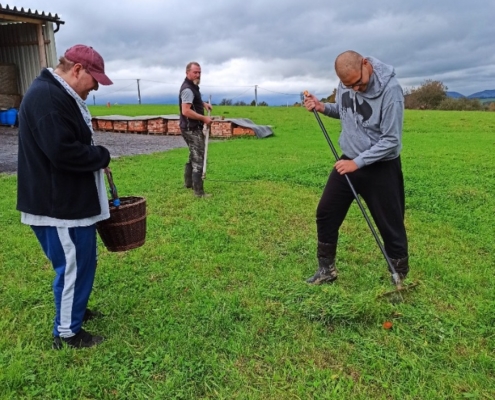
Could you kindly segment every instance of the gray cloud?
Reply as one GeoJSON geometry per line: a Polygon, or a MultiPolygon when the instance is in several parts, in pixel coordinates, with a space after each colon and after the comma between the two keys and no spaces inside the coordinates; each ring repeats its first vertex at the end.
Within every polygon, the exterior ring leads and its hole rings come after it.
{"type": "MultiPolygon", "coordinates": [[[[293,0],[239,0],[181,1],[177,0],[107,1],[87,0],[84,4],[65,0],[23,0],[7,2],[11,6],[30,8],[59,14],[65,23],[55,37],[59,54],[76,42],[94,46],[105,58],[109,75],[115,80],[114,88],[102,88],[100,96],[117,91],[135,97],[135,85],[129,79],[142,79],[144,94],[175,99],[177,88],[183,78],[185,64],[193,59],[199,61],[203,68],[203,89],[209,87],[217,98],[238,94],[242,86],[255,86],[281,93],[296,93],[309,87],[325,96],[331,93],[337,82],[333,68],[333,60],[342,51],[353,49],[365,55],[372,55],[395,66],[399,80],[404,87],[418,86],[426,79],[440,79],[449,89],[468,95],[477,91],[495,88],[495,30],[492,19],[495,14],[495,2],[483,0],[459,1],[455,0],[413,1],[390,0],[377,2],[350,0],[343,2],[319,0],[310,3],[293,0]]],[[[292,101],[298,101],[294,96],[285,96],[292,101]]]]}

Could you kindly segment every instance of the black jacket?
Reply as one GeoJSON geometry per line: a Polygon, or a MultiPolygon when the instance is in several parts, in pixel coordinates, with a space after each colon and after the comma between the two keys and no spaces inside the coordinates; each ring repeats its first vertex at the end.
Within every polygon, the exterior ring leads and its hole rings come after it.
{"type": "Polygon", "coordinates": [[[19,132],[17,209],[27,213],[62,219],[79,219],[95,216],[101,212],[95,180],[94,171],[107,167],[110,161],[109,151],[104,146],[91,146],[91,132],[84,119],[76,102],[48,70],[44,69],[34,81],[23,98],[19,113],[19,132]]]}
{"type": "Polygon", "coordinates": [[[191,108],[200,115],[204,115],[204,107],[199,88],[195,83],[187,78],[186,77],[180,89],[179,97],[180,119],[180,128],[184,130],[192,130],[203,129],[203,122],[199,120],[192,119],[185,117],[182,113],[182,103],[181,94],[184,89],[189,88],[192,92],[194,96],[193,102],[191,108]]]}

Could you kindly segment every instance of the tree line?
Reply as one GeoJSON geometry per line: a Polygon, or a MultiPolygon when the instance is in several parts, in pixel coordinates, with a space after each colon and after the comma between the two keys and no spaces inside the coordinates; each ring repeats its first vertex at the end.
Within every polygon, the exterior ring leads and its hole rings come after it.
{"type": "Polygon", "coordinates": [[[469,99],[465,97],[456,98],[448,97],[446,93],[448,88],[442,82],[429,79],[423,82],[423,84],[416,88],[412,88],[405,91],[405,109],[412,109],[445,110],[474,111],[481,111],[486,110],[491,111],[495,111],[495,102],[483,103],[478,99],[469,99]]]}
{"type": "Polygon", "coordinates": [[[260,102],[257,105],[255,100],[254,100],[250,103],[249,104],[243,101],[239,101],[235,102],[234,103],[232,99],[223,98],[221,101],[218,105],[225,106],[266,106],[269,104],[264,101],[260,102]]]}
{"type": "MultiPolygon", "coordinates": [[[[447,96],[447,92],[448,88],[440,81],[428,79],[423,82],[420,86],[404,90],[404,104],[406,109],[431,110],[447,110],[470,111],[495,111],[495,101],[484,103],[478,99],[469,99],[465,97],[457,98],[452,98],[447,96]]],[[[230,99],[223,98],[219,105],[236,106],[256,106],[255,99],[249,104],[243,101],[234,102],[230,99]]],[[[320,98],[321,102],[335,103],[337,90],[335,87],[329,96],[320,98]]],[[[301,102],[294,102],[293,107],[301,107],[301,102]]],[[[257,104],[259,106],[267,106],[269,105],[264,101],[257,104]]]]}
{"type": "MultiPolygon", "coordinates": [[[[465,97],[457,98],[448,97],[446,93],[448,89],[441,81],[427,79],[418,87],[404,90],[404,103],[406,109],[431,110],[448,110],[471,111],[495,111],[495,101],[484,103],[477,99],[469,99],[465,97]]],[[[335,103],[336,91],[335,88],[330,96],[321,99],[319,101],[335,103]]]]}

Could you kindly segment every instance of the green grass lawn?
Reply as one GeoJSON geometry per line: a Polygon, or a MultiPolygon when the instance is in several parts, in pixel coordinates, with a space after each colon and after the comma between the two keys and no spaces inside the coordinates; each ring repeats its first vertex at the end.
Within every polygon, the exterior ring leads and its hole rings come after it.
{"type": "MultiPolygon", "coordinates": [[[[421,283],[398,303],[376,297],[391,288],[386,264],[357,206],[353,205],[341,231],[338,254],[339,281],[332,285],[313,287],[303,281],[316,270],[315,208],[334,159],[312,113],[296,107],[223,107],[214,107],[213,115],[251,118],[255,123],[271,125],[276,135],[265,139],[241,138],[210,143],[206,190],[214,196],[199,200],[181,185],[186,148],[156,154],[117,158],[110,164],[120,196],[137,195],[147,197],[147,241],[143,247],[124,253],[109,253],[99,240],[99,264],[90,306],[103,312],[106,317],[86,324],[88,330],[107,337],[103,345],[87,350],[51,350],[51,331],[54,310],[51,285],[54,274],[30,228],[20,224],[16,204],[16,176],[0,175],[0,220],[2,231],[0,258],[0,399],[491,399],[495,397],[495,240],[495,114],[483,112],[406,111],[402,157],[406,186],[406,223],[410,240],[411,278],[421,283]],[[387,319],[395,325],[388,331],[381,326],[387,319]]],[[[177,106],[114,106],[91,108],[93,114],[156,115],[177,113],[177,106]]],[[[337,143],[339,121],[323,118],[331,137],[337,143]]]]}

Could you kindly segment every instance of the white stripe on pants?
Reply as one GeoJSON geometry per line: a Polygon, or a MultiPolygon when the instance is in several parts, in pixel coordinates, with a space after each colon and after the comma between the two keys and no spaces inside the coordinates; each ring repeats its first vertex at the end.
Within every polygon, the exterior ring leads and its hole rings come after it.
{"type": "Polygon", "coordinates": [[[75,286],[77,275],[77,270],[76,247],[71,238],[70,237],[68,228],[57,228],[57,232],[65,255],[66,263],[64,277],[64,282],[60,306],[60,324],[57,329],[61,337],[69,337],[74,335],[70,328],[72,319],[72,311],[74,298],[75,286]]]}

